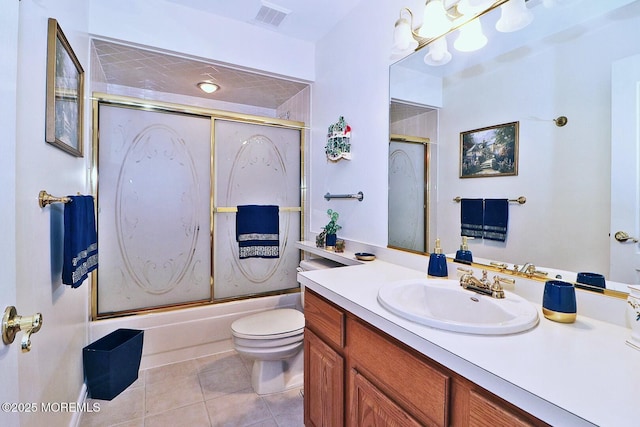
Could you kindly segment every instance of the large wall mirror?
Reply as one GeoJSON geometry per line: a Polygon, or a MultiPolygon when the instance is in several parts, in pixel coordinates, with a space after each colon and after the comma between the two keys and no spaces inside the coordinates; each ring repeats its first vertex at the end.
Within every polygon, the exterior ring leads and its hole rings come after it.
{"type": "MultiPolygon", "coordinates": [[[[447,34],[446,39],[452,60],[444,66],[431,66],[424,63],[429,44],[392,65],[390,69],[390,104],[393,112],[399,103],[421,108],[433,128],[416,136],[430,138],[431,166],[425,217],[429,242],[439,236],[445,253],[453,254],[460,246],[461,206],[454,198],[526,198],[526,204],[509,203],[508,234],[504,242],[479,239],[468,241],[475,260],[522,265],[529,263],[555,271],[602,273],[609,281],[630,284],[640,283],[640,245],[631,239],[621,242],[614,238],[616,231],[623,231],[632,237],[639,237],[640,227],[638,171],[639,113],[636,99],[640,99],[640,0],[572,0],[554,1],[530,0],[525,3],[534,16],[532,23],[520,31],[509,33],[495,32],[495,24],[500,16],[499,7],[479,18],[489,43],[476,52],[459,52],[453,46],[458,30],[447,34]],[[518,122],[518,175],[460,178],[461,133],[512,122],[518,122]],[[563,127],[557,119],[562,116],[569,118],[563,127]]],[[[405,120],[395,112],[390,115],[392,134],[395,122],[405,120]]],[[[401,206],[390,207],[396,217],[403,215],[401,206]]]]}

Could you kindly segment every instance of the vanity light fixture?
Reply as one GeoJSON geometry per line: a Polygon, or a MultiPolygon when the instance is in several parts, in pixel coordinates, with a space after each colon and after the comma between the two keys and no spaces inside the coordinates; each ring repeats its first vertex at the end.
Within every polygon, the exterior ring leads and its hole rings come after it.
{"type": "Polygon", "coordinates": [[[204,81],[203,82],[199,82],[197,85],[202,91],[209,94],[214,92],[220,89],[220,86],[212,82],[204,81]]]}
{"type": "Polygon", "coordinates": [[[513,32],[522,29],[531,23],[533,19],[533,13],[526,7],[525,0],[511,0],[501,6],[501,16],[496,25],[496,29],[501,32],[513,32]]]}
{"type": "MultiPolygon", "coordinates": [[[[482,31],[479,17],[500,6],[501,10],[501,16],[496,26],[499,31],[506,32],[516,31],[528,25],[533,19],[533,15],[528,9],[524,0],[426,0],[423,15],[423,24],[416,28],[413,27],[413,12],[407,8],[400,9],[400,18],[395,22],[394,37],[394,43],[392,49],[392,59],[399,59],[429,44],[433,44],[423,59],[427,65],[443,65],[451,61],[451,55],[447,49],[446,35],[456,30],[461,31],[454,45],[458,50],[466,52],[479,49],[484,46],[488,41],[482,31]]],[[[548,0],[552,1],[565,1],[563,0],[548,0]]]]}
{"type": "Polygon", "coordinates": [[[407,8],[400,9],[400,18],[396,21],[394,31],[394,44],[392,47],[392,57],[402,57],[404,53],[407,53],[415,50],[418,46],[418,42],[415,37],[412,29],[413,15],[411,11],[407,8]],[[404,13],[409,15],[409,19],[402,15],[404,13]]]}

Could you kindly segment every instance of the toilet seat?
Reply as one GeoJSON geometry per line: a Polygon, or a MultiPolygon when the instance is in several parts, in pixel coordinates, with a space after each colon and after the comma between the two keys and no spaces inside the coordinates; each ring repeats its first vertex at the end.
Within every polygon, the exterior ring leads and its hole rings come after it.
{"type": "Polygon", "coordinates": [[[244,317],[233,322],[231,326],[232,335],[238,338],[259,340],[283,338],[302,334],[305,324],[304,316],[300,311],[293,309],[275,309],[244,317]]]}

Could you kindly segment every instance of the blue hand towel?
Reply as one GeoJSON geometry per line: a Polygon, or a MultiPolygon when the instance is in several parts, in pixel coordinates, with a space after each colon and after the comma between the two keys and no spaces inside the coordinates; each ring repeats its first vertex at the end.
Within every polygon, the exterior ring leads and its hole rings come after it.
{"type": "Polygon", "coordinates": [[[484,204],[484,220],[483,237],[486,239],[498,241],[505,241],[507,237],[508,223],[508,199],[485,199],[484,204]]]}
{"type": "Polygon", "coordinates": [[[64,246],[62,276],[62,282],[75,288],[79,287],[87,277],[89,273],[98,267],[97,237],[93,196],[68,196],[70,201],[65,204],[64,213],[64,246]]]}
{"type": "Polygon", "coordinates": [[[483,199],[461,199],[461,236],[467,236],[477,238],[482,238],[483,234],[483,199]]]}
{"type": "Polygon", "coordinates": [[[239,244],[239,259],[255,257],[260,258],[279,258],[279,207],[272,205],[242,205],[237,207],[236,224],[236,239],[239,244]]]}

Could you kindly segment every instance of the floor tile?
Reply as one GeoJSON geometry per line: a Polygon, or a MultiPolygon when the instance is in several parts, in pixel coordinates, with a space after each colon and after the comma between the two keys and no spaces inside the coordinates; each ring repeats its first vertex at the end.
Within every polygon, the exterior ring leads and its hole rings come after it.
{"type": "Polygon", "coordinates": [[[198,403],[163,412],[158,414],[148,416],[145,418],[144,427],[173,427],[177,426],[200,427],[210,427],[209,417],[204,402],[200,402],[198,403]]]}
{"type": "Polygon", "coordinates": [[[171,380],[146,385],[145,414],[154,414],[177,408],[191,404],[203,401],[203,397],[199,381],[198,376],[195,375],[179,379],[171,380]]]}
{"type": "Polygon", "coordinates": [[[199,375],[203,395],[205,400],[216,398],[227,394],[245,390],[251,390],[251,382],[250,375],[239,361],[240,365],[231,367],[227,369],[210,369],[200,373],[199,375]]]}
{"type": "Polygon", "coordinates": [[[96,401],[100,406],[100,412],[84,413],[79,422],[80,427],[141,427],[184,426],[195,427],[204,426],[263,427],[298,427],[303,425],[303,401],[300,389],[294,389],[280,393],[263,396],[255,394],[250,383],[250,370],[253,362],[241,358],[235,351],[232,351],[141,371],[138,380],[112,401],[86,400],[91,404],[96,401]]]}
{"type": "Polygon", "coordinates": [[[284,414],[276,416],[275,419],[276,422],[279,427],[304,427],[304,417],[302,409],[299,414],[284,414]]]}
{"type": "Polygon", "coordinates": [[[302,414],[303,403],[303,399],[300,392],[300,389],[296,388],[280,393],[272,394],[263,396],[263,399],[274,416],[283,415],[294,415],[294,416],[302,414]]]}
{"type": "Polygon", "coordinates": [[[145,387],[139,387],[131,389],[127,389],[110,401],[93,399],[88,399],[87,402],[90,407],[95,403],[99,404],[100,410],[96,412],[84,412],[78,424],[82,427],[99,427],[116,425],[134,419],[142,418],[144,414],[145,387]]]}
{"type": "Polygon", "coordinates": [[[196,359],[195,360],[199,374],[200,373],[211,371],[217,372],[227,370],[240,370],[242,369],[247,370],[242,358],[235,352],[228,352],[196,359]]]}
{"type": "Polygon", "coordinates": [[[267,406],[260,396],[251,391],[236,393],[226,395],[206,401],[206,405],[211,423],[212,427],[220,427],[233,426],[237,427],[253,425],[259,422],[269,421],[273,419],[271,414],[267,406]]]}
{"type": "Polygon", "coordinates": [[[195,360],[188,360],[188,361],[177,363],[167,365],[149,369],[145,371],[145,384],[152,384],[169,380],[179,379],[190,376],[196,375],[198,371],[198,366],[195,360]]]}

